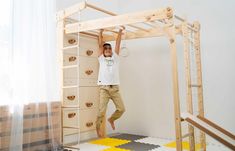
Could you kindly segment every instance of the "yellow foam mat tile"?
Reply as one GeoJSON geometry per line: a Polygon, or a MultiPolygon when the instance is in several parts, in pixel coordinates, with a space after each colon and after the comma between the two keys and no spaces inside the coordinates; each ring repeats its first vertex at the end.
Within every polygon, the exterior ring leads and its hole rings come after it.
{"type": "Polygon", "coordinates": [[[103,138],[105,139],[100,139],[89,142],[89,143],[99,145],[108,146],[113,147],[129,143],[130,142],[132,141],[119,139],[111,138],[103,138]]]}
{"type": "MultiPolygon", "coordinates": [[[[190,150],[189,142],[182,142],[182,146],[184,150],[190,150]]],[[[166,147],[172,148],[176,148],[176,142],[172,142],[167,144],[163,145],[166,147]]],[[[196,151],[199,150],[200,150],[201,147],[200,144],[196,144],[195,148],[196,146],[196,151]]]]}
{"type": "Polygon", "coordinates": [[[119,148],[109,148],[101,151],[130,151],[132,150],[128,150],[119,148]]]}

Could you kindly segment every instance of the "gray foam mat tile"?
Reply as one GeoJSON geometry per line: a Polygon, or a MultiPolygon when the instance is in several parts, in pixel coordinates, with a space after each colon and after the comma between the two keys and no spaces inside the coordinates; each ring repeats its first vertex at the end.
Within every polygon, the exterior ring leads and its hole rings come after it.
{"type": "Polygon", "coordinates": [[[148,151],[159,148],[161,147],[158,145],[147,144],[136,142],[132,142],[118,146],[117,147],[117,148],[126,149],[134,151],[148,151]]]}
{"type": "Polygon", "coordinates": [[[132,134],[128,134],[122,133],[124,134],[120,134],[110,137],[113,138],[126,140],[130,140],[133,141],[145,138],[148,136],[136,135],[132,134]]]}

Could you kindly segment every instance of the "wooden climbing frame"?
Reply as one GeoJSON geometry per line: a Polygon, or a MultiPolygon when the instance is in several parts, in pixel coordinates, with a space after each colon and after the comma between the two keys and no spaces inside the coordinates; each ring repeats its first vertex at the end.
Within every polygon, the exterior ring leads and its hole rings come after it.
{"type": "MultiPolygon", "coordinates": [[[[177,151],[182,151],[182,141],[185,137],[189,137],[190,151],[195,151],[195,141],[194,126],[190,124],[188,126],[188,133],[184,135],[182,133],[182,128],[181,124],[185,121],[181,116],[180,104],[179,89],[177,56],[176,43],[176,36],[179,35],[183,37],[183,41],[184,51],[187,94],[187,112],[194,115],[193,102],[194,101],[198,101],[198,112],[200,117],[204,119],[203,93],[200,52],[200,26],[199,22],[189,23],[184,19],[174,14],[173,9],[169,7],[157,9],[118,15],[110,11],[98,7],[86,2],[81,2],[58,12],[57,14],[58,28],[58,46],[60,50],[63,49],[63,34],[83,34],[99,38],[98,37],[100,29],[104,29],[103,37],[105,41],[113,41],[116,39],[119,28],[125,27],[125,40],[132,39],[154,37],[168,37],[171,53],[172,72],[173,88],[174,109],[175,125],[175,133],[176,137],[177,151]],[[100,18],[89,20],[80,20],[80,16],[85,9],[90,9],[109,15],[108,17],[100,18]],[[191,60],[189,55],[190,53],[190,48],[192,48],[195,54],[197,83],[191,83],[192,74],[190,68],[191,60]],[[192,100],[192,92],[196,87],[198,96],[197,100],[192,100]],[[190,37],[191,33],[193,36],[190,37]]],[[[206,151],[206,145],[205,134],[201,132],[200,139],[202,150],[206,151]]]]}

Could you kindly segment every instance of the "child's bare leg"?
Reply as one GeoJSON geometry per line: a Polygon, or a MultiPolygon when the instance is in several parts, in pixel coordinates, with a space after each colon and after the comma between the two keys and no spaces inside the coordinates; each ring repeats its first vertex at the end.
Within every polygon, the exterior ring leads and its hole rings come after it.
{"type": "Polygon", "coordinates": [[[97,127],[96,129],[97,135],[100,139],[101,138],[103,137],[102,134],[102,133],[100,129],[100,128],[97,127]]]}
{"type": "Polygon", "coordinates": [[[110,124],[113,130],[115,130],[115,126],[114,121],[110,118],[109,117],[108,121],[110,124]]]}

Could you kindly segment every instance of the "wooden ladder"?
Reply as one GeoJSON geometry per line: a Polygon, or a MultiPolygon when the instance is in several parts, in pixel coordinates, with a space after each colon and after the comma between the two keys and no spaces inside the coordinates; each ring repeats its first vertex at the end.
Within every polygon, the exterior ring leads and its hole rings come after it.
{"type": "MultiPolygon", "coordinates": [[[[68,60],[72,62],[76,60],[78,56],[79,52],[79,33],[76,35],[78,40],[76,45],[68,46],[64,46],[65,38],[66,37],[65,28],[66,20],[64,19],[60,19],[62,20],[58,20],[57,27],[57,38],[58,46],[57,46],[59,51],[60,63],[61,85],[61,92],[60,90],[61,96],[61,105],[62,103],[61,110],[61,140],[63,147],[73,149],[79,149],[80,137],[79,118],[80,120],[79,110],[79,106],[75,105],[64,105],[64,100],[65,90],[75,88],[79,89],[79,81],[78,75],[79,75],[78,71],[79,65],[79,61],[75,64],[71,65],[65,65],[64,62],[65,56],[65,51],[69,51],[72,49],[76,49],[76,56],[71,56],[68,60]],[[77,71],[76,84],[72,85],[71,84],[67,85],[64,85],[65,78],[64,75],[68,70],[69,69],[73,69],[71,70],[77,71]],[[77,134],[78,138],[77,138],[75,143],[71,144],[65,143],[64,137],[65,135],[65,129],[68,131],[74,130],[77,134]],[[68,124],[64,125],[64,123],[69,122],[65,120],[65,117],[70,118],[77,118],[78,122],[78,125],[74,126],[75,125],[70,125],[68,124]],[[65,115],[65,110],[67,109],[72,110],[76,110],[76,112],[72,112],[65,115]]],[[[78,96],[78,92],[80,91],[77,90],[76,94],[75,94],[71,96],[67,96],[67,99],[72,100],[76,99],[74,98],[78,96]]]]}
{"type": "MultiPolygon", "coordinates": [[[[182,25],[182,29],[184,48],[184,61],[185,65],[186,81],[186,91],[187,95],[186,100],[187,108],[187,112],[193,115],[196,112],[194,106],[194,102],[197,101],[197,113],[200,117],[204,117],[204,110],[203,95],[202,74],[201,63],[200,42],[200,25],[198,22],[194,22],[193,27],[196,30],[193,30],[188,27],[186,22],[185,21],[182,25]],[[196,94],[197,97],[195,101],[193,95],[194,95],[196,94]]],[[[184,135],[181,134],[181,140],[187,137],[189,137],[189,139],[190,151],[195,151],[195,131],[193,126],[189,124],[188,125],[188,133],[184,135]]],[[[205,133],[201,132],[200,133],[200,142],[201,150],[206,151],[206,142],[205,133]]],[[[183,122],[183,120],[180,121],[183,122]]]]}

